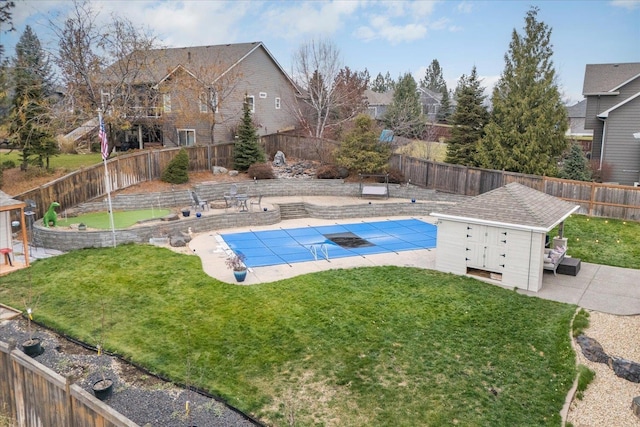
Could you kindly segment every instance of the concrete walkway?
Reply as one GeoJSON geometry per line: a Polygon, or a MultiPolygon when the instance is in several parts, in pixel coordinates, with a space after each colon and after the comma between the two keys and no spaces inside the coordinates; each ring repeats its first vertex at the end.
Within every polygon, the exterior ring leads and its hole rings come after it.
{"type": "MultiPolygon", "coordinates": [[[[640,270],[606,266],[582,262],[580,271],[577,276],[560,275],[554,276],[552,272],[544,272],[543,285],[541,291],[537,293],[519,290],[521,294],[577,305],[584,308],[617,315],[631,315],[640,314],[640,270]]],[[[436,249],[426,250],[410,251],[298,263],[289,265],[285,264],[250,269],[243,285],[250,285],[273,282],[304,274],[331,269],[389,265],[435,269],[436,249]]],[[[213,231],[196,236],[189,244],[190,251],[201,258],[204,271],[209,275],[223,282],[236,284],[232,271],[226,268],[225,262],[227,255],[225,248],[216,236],[220,234],[247,231],[255,231],[346,223],[377,221],[387,219],[404,219],[408,217],[381,217],[361,219],[325,220],[306,218],[284,221],[274,226],[247,227],[213,231]]],[[[423,217],[413,217],[433,224],[436,219],[427,215],[423,217]]],[[[498,283],[486,280],[491,283],[498,283]]]]}

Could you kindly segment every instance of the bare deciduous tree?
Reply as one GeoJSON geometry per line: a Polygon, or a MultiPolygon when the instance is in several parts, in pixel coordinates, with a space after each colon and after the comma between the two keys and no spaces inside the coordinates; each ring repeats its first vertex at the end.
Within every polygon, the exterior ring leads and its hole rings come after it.
{"type": "Polygon", "coordinates": [[[335,128],[352,119],[366,107],[363,95],[369,79],[362,74],[353,72],[347,68],[343,69],[338,48],[332,42],[325,40],[319,41],[313,40],[301,46],[294,56],[294,80],[301,90],[302,94],[292,106],[292,110],[303,129],[307,131],[309,135],[318,138],[322,138],[326,130],[335,128]]]}

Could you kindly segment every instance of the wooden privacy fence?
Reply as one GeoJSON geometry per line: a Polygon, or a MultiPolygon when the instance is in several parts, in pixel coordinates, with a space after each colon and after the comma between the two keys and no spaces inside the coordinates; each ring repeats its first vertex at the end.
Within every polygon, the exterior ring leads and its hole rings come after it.
{"type": "Polygon", "coordinates": [[[414,184],[439,191],[470,196],[478,195],[513,182],[517,182],[545,193],[581,206],[580,212],[588,215],[633,220],[640,220],[640,188],[563,179],[470,167],[442,163],[399,155],[393,155],[390,161],[390,167],[400,169],[407,180],[414,184]]]}
{"type": "Polygon", "coordinates": [[[17,420],[17,427],[63,426],[68,427],[94,426],[115,427],[134,427],[138,425],[117,412],[75,384],[71,384],[69,378],[65,378],[18,350],[15,350],[13,345],[0,341],[0,404],[11,418],[17,420]]]}
{"type": "MultiPolygon", "coordinates": [[[[412,184],[439,191],[470,196],[478,195],[513,182],[517,182],[554,196],[581,205],[581,212],[589,215],[634,220],[640,220],[640,188],[569,180],[448,164],[414,158],[402,155],[393,155],[389,163],[391,168],[399,169],[412,184]]],[[[104,166],[99,164],[67,175],[43,186],[15,196],[19,200],[34,200],[36,204],[36,218],[42,218],[52,201],[56,201],[66,208],[106,195],[104,166]]],[[[159,150],[143,151],[117,157],[107,162],[112,192],[145,181],[159,179],[164,168],[177,153],[178,148],[159,150]]],[[[282,133],[262,137],[261,142],[270,160],[277,151],[283,151],[287,157],[320,161],[330,163],[334,162],[333,151],[339,146],[337,142],[282,133]]],[[[190,171],[211,170],[212,166],[223,166],[229,168],[233,165],[233,142],[219,145],[187,147],[190,171]]]]}

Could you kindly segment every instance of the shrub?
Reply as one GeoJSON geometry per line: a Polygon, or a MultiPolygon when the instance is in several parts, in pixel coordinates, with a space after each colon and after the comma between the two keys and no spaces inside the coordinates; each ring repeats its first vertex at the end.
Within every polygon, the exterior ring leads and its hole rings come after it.
{"type": "Polygon", "coordinates": [[[390,169],[388,172],[388,181],[389,183],[398,184],[402,184],[406,182],[406,179],[403,173],[399,170],[394,168],[395,169],[390,169]]]}
{"type": "Polygon", "coordinates": [[[584,396],[584,392],[595,377],[596,373],[585,365],[578,365],[578,381],[576,397],[577,399],[582,400],[583,396],[584,396]]]}
{"type": "Polygon", "coordinates": [[[9,169],[14,168],[17,166],[14,160],[9,159],[2,162],[2,163],[0,166],[1,169],[9,169]]]}
{"type": "Polygon", "coordinates": [[[247,173],[250,178],[259,179],[274,179],[275,177],[272,167],[269,163],[254,163],[248,168],[247,173]]]}
{"type": "Polygon", "coordinates": [[[321,179],[336,179],[340,178],[340,171],[336,165],[323,165],[318,168],[316,172],[316,178],[321,179]]]}
{"type": "Polygon", "coordinates": [[[590,323],[589,317],[590,317],[589,313],[582,308],[575,316],[573,320],[572,327],[572,333],[574,337],[576,337],[583,334],[584,330],[588,328],[590,323]]]}
{"type": "Polygon", "coordinates": [[[182,184],[188,182],[189,180],[188,172],[189,160],[186,150],[181,149],[178,153],[169,163],[163,172],[161,178],[162,181],[174,184],[182,184]]]}

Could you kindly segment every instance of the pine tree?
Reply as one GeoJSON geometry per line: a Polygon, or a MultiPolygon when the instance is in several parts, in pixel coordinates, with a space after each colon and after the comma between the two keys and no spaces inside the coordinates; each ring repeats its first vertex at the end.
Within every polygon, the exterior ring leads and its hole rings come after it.
{"type": "Polygon", "coordinates": [[[234,146],[234,168],[240,171],[246,171],[253,163],[260,163],[265,161],[265,155],[259,144],[259,138],[255,127],[252,122],[251,113],[248,102],[243,102],[243,118],[238,128],[237,141],[234,146]]]}
{"type": "Polygon", "coordinates": [[[583,181],[591,181],[591,172],[588,161],[580,145],[576,143],[572,143],[569,152],[560,170],[559,174],[559,178],[583,181]]]}
{"type": "Polygon", "coordinates": [[[440,103],[440,107],[437,114],[436,118],[438,122],[448,122],[450,117],[452,113],[452,109],[451,100],[450,94],[445,84],[441,91],[442,97],[440,103]]]}
{"type": "Polygon", "coordinates": [[[484,134],[484,128],[489,119],[489,113],[483,103],[485,98],[483,94],[484,90],[477,75],[476,67],[473,68],[469,76],[464,75],[459,79],[456,94],[457,107],[450,120],[452,126],[451,137],[447,142],[447,153],[446,162],[470,166],[477,166],[475,161],[476,147],[484,134]]]}
{"type": "Polygon", "coordinates": [[[424,121],[422,115],[422,109],[417,91],[417,85],[414,79],[410,73],[406,73],[396,84],[392,102],[388,108],[383,119],[386,127],[394,130],[396,135],[414,138],[421,136],[424,130],[424,121]]]}
{"type": "Polygon", "coordinates": [[[340,146],[336,154],[336,163],[350,170],[366,173],[373,173],[380,172],[384,169],[388,162],[391,154],[391,147],[389,143],[381,143],[379,140],[379,135],[374,126],[374,120],[367,115],[363,114],[357,116],[354,122],[355,126],[345,137],[340,146]]]}
{"type": "Polygon", "coordinates": [[[522,37],[514,29],[508,53],[505,56],[505,68],[492,94],[492,112],[491,119],[485,130],[485,136],[478,148],[477,162],[484,167],[540,175],[555,175],[558,158],[567,149],[567,142],[564,135],[568,125],[567,115],[557,84],[552,59],[551,29],[545,24],[537,21],[538,8],[534,7],[528,11],[525,20],[525,33],[522,37]]]}
{"type": "Polygon", "coordinates": [[[430,90],[437,93],[442,93],[443,89],[446,90],[446,84],[443,76],[443,72],[437,59],[433,59],[426,71],[424,78],[420,80],[420,87],[426,89],[430,90]]]}
{"type": "Polygon", "coordinates": [[[186,151],[183,147],[174,158],[170,161],[165,169],[162,173],[161,178],[162,181],[174,184],[183,184],[189,181],[188,169],[189,165],[189,158],[186,151]]]}
{"type": "Polygon", "coordinates": [[[10,117],[10,125],[9,129],[12,143],[23,150],[21,154],[22,168],[25,169],[34,156],[36,164],[49,166],[49,157],[58,153],[58,148],[50,128],[51,119],[49,98],[52,90],[52,76],[51,67],[47,56],[41,47],[39,39],[28,25],[16,46],[16,55],[13,66],[13,79],[15,90],[10,117]]]}
{"type": "Polygon", "coordinates": [[[371,90],[375,92],[382,93],[383,93],[387,91],[387,89],[383,75],[379,72],[378,74],[371,84],[371,90]]]}

